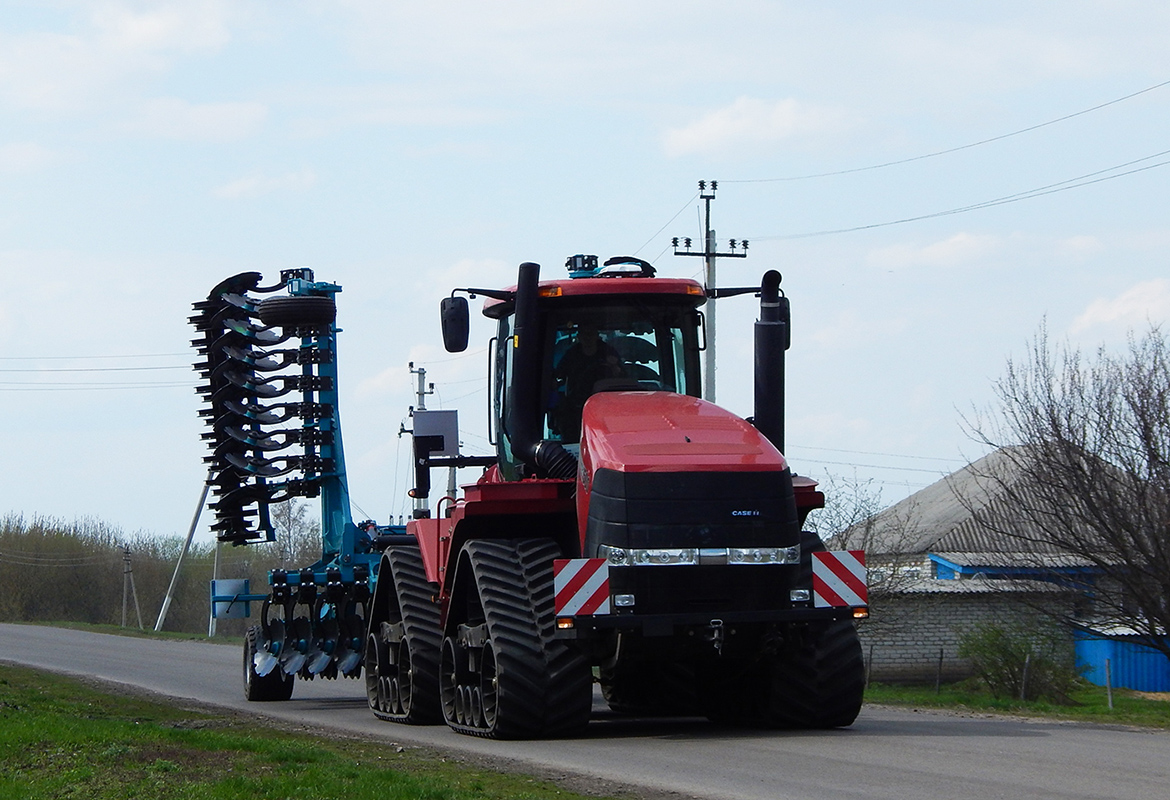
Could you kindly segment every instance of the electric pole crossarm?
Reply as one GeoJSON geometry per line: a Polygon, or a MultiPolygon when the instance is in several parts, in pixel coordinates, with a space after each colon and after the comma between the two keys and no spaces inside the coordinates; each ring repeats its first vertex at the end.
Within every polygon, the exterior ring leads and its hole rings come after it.
{"type": "MultiPolygon", "coordinates": [[[[708,297],[712,299],[726,295],[715,289],[716,281],[716,262],[718,258],[747,258],[748,240],[729,239],[729,252],[720,252],[716,242],[716,235],[711,225],[711,202],[714,198],[718,181],[700,181],[699,183],[699,196],[705,204],[704,246],[702,251],[692,251],[692,238],[686,237],[681,239],[683,249],[679,250],[680,238],[675,236],[672,241],[675,256],[697,256],[705,259],[705,284],[708,297]]],[[[704,354],[704,398],[714,403],[716,392],[715,372],[716,368],[715,346],[716,334],[716,314],[715,303],[710,303],[706,312],[706,325],[707,347],[704,354]]]]}

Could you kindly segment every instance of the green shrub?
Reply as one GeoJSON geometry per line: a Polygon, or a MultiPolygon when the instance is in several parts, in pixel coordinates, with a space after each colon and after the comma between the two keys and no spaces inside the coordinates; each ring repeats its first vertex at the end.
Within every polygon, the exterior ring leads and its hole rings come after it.
{"type": "Polygon", "coordinates": [[[1074,652],[1066,637],[1059,637],[1050,627],[1039,623],[1033,626],[981,624],[961,638],[959,655],[970,660],[978,677],[995,698],[1003,697],[1033,701],[1043,699],[1058,703],[1072,703],[1070,696],[1079,678],[1074,652]]]}

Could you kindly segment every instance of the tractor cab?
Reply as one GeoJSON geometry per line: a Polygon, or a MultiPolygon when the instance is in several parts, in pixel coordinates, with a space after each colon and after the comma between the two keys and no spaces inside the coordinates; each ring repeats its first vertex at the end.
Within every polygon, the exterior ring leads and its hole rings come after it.
{"type": "Polygon", "coordinates": [[[574,454],[581,438],[581,420],[585,402],[595,393],[613,391],[662,392],[699,396],[701,391],[700,360],[702,320],[697,308],[707,300],[704,290],[695,280],[654,278],[654,267],[643,261],[626,257],[611,259],[598,268],[596,256],[575,256],[568,259],[569,279],[539,282],[529,320],[518,321],[516,289],[489,294],[483,314],[499,321],[494,342],[492,400],[501,470],[505,478],[519,477],[520,458],[514,457],[516,435],[561,445],[574,454]],[[520,384],[526,387],[522,398],[513,388],[520,384]]]}

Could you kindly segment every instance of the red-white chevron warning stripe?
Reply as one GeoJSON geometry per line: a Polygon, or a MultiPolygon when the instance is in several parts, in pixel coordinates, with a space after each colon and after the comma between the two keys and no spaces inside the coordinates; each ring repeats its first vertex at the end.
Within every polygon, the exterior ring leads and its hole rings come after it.
{"type": "Polygon", "coordinates": [[[590,615],[610,614],[610,602],[608,564],[606,559],[554,559],[555,612],[557,616],[590,615]]]}
{"type": "Polygon", "coordinates": [[[867,576],[865,564],[865,553],[861,550],[849,551],[825,551],[812,553],[814,607],[867,606],[867,576]]]}

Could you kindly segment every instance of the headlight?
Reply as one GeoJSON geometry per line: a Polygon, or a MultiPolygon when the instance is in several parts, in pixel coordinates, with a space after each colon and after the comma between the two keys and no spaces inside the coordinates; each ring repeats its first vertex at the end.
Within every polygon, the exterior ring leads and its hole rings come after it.
{"type": "Polygon", "coordinates": [[[606,559],[610,565],[621,566],[630,564],[629,552],[626,549],[618,547],[613,547],[606,545],[599,545],[599,557],[606,559]]]}
{"type": "Polygon", "coordinates": [[[697,563],[697,552],[693,549],[678,549],[659,548],[655,549],[636,549],[632,551],[633,564],[638,565],[692,565],[697,563]]]}
{"type": "Polygon", "coordinates": [[[698,563],[697,550],[690,548],[651,548],[629,549],[600,544],[598,552],[599,557],[606,559],[611,566],[628,566],[633,565],[644,566],[667,565],[693,565],[698,563]]]}
{"type": "Polygon", "coordinates": [[[797,546],[783,548],[767,547],[745,548],[729,548],[728,555],[728,561],[732,564],[794,564],[799,563],[801,549],[797,546]]]}
{"type": "Polygon", "coordinates": [[[598,556],[607,560],[611,566],[641,566],[706,565],[755,565],[798,564],[800,559],[800,546],[786,547],[713,548],[624,548],[605,545],[599,545],[598,556]]]}

